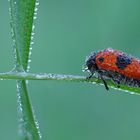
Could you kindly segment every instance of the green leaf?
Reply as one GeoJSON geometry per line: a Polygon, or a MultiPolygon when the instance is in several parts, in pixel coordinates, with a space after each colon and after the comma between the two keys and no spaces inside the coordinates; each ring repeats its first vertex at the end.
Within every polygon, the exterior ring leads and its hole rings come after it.
{"type": "Polygon", "coordinates": [[[29,100],[27,87],[26,82],[25,80],[17,80],[17,84],[18,98],[18,113],[19,121],[18,119],[19,125],[19,132],[21,139],[26,140],[37,140],[39,139],[41,135],[37,128],[38,123],[34,116],[33,115],[31,105],[29,100]]]}
{"type": "Polygon", "coordinates": [[[16,58],[17,62],[15,62],[20,64],[18,65],[22,65],[24,70],[26,71],[27,69],[29,57],[30,48],[31,38],[33,23],[34,12],[35,6],[35,0],[10,0],[10,4],[11,20],[12,34],[13,38],[15,45],[14,43],[14,47],[16,54],[16,58]]]}
{"type": "MultiPolygon", "coordinates": [[[[10,10],[11,20],[12,36],[14,44],[14,48],[15,66],[15,71],[19,72],[23,71],[27,71],[30,54],[31,41],[33,22],[34,12],[36,1],[34,0],[10,0],[10,10]]],[[[33,115],[32,109],[28,95],[27,85],[25,80],[17,80],[18,101],[18,112],[19,126],[19,130],[20,138],[24,140],[36,140],[40,139],[40,135],[37,124],[35,120],[34,113],[33,115]]]]}

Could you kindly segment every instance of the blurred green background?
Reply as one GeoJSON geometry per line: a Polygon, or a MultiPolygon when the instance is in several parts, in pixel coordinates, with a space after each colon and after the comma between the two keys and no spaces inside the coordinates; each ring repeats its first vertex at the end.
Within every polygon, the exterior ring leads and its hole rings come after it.
{"type": "MultiPolygon", "coordinates": [[[[41,72],[80,75],[87,75],[82,72],[82,65],[84,64],[85,58],[91,51],[95,51],[110,47],[124,51],[135,56],[140,57],[140,1],[134,0],[69,0],[40,0],[39,9],[37,19],[35,22],[35,37],[32,54],[32,59],[30,72],[38,73],[41,72]]],[[[40,124],[40,129],[43,136],[43,140],[108,140],[125,140],[140,139],[140,96],[136,95],[131,95],[127,93],[111,89],[108,93],[103,86],[94,85],[86,83],[81,83],[53,81],[30,81],[29,84],[30,98],[35,111],[36,117],[40,124]]],[[[0,80],[0,139],[9,140],[17,140],[17,97],[15,80],[0,80]]],[[[8,9],[9,5],[8,1],[2,0],[0,3],[0,15],[1,19],[0,26],[0,44],[1,48],[0,53],[0,72],[10,71],[13,67],[12,44],[10,29],[10,18],[8,9]]]]}

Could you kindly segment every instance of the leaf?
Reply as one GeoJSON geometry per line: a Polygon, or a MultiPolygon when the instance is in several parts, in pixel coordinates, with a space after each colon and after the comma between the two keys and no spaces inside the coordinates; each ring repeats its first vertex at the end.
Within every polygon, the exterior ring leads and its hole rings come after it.
{"type": "Polygon", "coordinates": [[[14,42],[15,42],[14,47],[16,54],[17,60],[20,65],[22,65],[24,70],[26,71],[27,69],[29,57],[31,37],[32,30],[33,24],[34,11],[35,5],[36,0],[10,0],[10,6],[11,18],[11,22],[12,34],[14,42]]]}
{"type": "Polygon", "coordinates": [[[29,100],[27,87],[26,82],[25,80],[17,80],[17,84],[18,98],[18,113],[19,121],[18,119],[19,125],[19,131],[20,137],[24,140],[36,140],[40,139],[41,135],[39,131],[38,130],[37,126],[38,124],[37,120],[33,119],[35,118],[33,115],[31,105],[29,100]]]}
{"type": "MultiPolygon", "coordinates": [[[[16,72],[27,71],[29,59],[30,52],[32,31],[33,23],[34,12],[36,1],[34,0],[10,0],[10,10],[11,20],[12,36],[14,44],[13,49],[14,47],[15,66],[15,70],[16,72]]],[[[28,95],[27,85],[25,80],[17,80],[17,84],[18,98],[18,110],[19,130],[21,139],[26,140],[36,140],[40,139],[40,134],[38,128],[32,109],[28,95]]]]}

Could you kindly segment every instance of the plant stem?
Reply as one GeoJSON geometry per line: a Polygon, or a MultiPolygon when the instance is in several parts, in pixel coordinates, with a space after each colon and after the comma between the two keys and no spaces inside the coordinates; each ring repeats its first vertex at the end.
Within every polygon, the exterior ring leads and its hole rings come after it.
{"type": "MultiPolygon", "coordinates": [[[[54,80],[65,81],[82,82],[86,82],[96,84],[94,83],[98,84],[103,85],[101,80],[98,78],[94,77],[90,79],[87,80],[85,76],[70,75],[56,74],[38,73],[40,74],[36,73],[32,73],[20,72],[8,72],[4,73],[0,73],[0,79],[14,79],[18,80],[16,79],[23,80],[54,80]]],[[[121,85],[120,88],[116,88],[118,87],[109,79],[106,79],[107,82],[109,87],[120,90],[134,94],[132,93],[135,93],[140,94],[140,88],[138,87],[129,87],[125,85],[121,85]]]]}
{"type": "Polygon", "coordinates": [[[14,79],[18,80],[16,79],[23,80],[57,80],[72,81],[77,81],[81,82],[80,81],[82,82],[87,81],[86,78],[87,77],[81,76],[68,75],[58,74],[53,74],[41,73],[37,74],[33,73],[19,72],[8,72],[4,73],[0,73],[0,79],[14,79]]]}

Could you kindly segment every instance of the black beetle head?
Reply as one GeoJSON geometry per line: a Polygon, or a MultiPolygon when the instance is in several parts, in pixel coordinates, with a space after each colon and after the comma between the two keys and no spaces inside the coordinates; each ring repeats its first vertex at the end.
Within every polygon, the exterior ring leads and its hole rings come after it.
{"type": "MultiPolygon", "coordinates": [[[[85,64],[86,62],[85,67],[85,71],[89,71],[91,74],[86,78],[88,79],[92,78],[93,75],[96,71],[98,74],[98,75],[103,82],[105,86],[106,90],[109,90],[108,86],[102,75],[99,71],[99,69],[96,63],[96,57],[97,53],[93,52],[95,53],[93,53],[87,58],[85,64]]],[[[98,60],[102,62],[102,61],[105,59],[101,57],[101,58],[98,60]]]]}
{"type": "Polygon", "coordinates": [[[86,60],[86,65],[85,63],[86,69],[84,70],[87,70],[91,72],[92,73],[98,69],[96,62],[96,56],[97,52],[96,54],[95,52],[91,54],[86,60]]]}

